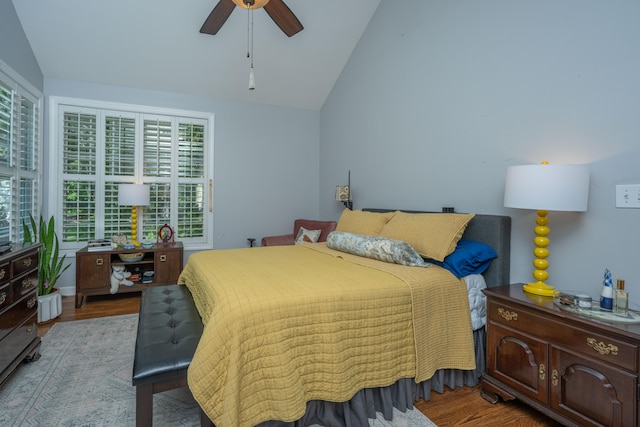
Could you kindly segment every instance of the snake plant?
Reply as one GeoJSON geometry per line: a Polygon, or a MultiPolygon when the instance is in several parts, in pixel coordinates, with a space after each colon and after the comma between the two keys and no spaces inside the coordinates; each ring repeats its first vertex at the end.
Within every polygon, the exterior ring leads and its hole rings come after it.
{"type": "Polygon", "coordinates": [[[39,249],[38,282],[38,296],[48,295],[54,288],[57,281],[64,271],[71,265],[65,264],[66,254],[61,257],[59,255],[59,242],[55,230],[54,217],[52,216],[47,223],[40,215],[39,228],[36,227],[36,223],[34,218],[30,215],[30,227],[23,220],[24,242],[27,243],[38,242],[42,244],[39,249]]]}

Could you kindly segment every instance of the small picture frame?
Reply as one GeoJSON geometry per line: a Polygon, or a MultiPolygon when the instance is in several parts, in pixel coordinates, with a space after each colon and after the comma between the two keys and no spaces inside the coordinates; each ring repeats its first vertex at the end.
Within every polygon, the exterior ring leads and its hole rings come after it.
{"type": "Polygon", "coordinates": [[[120,234],[116,234],[118,235],[113,235],[112,239],[112,243],[117,247],[118,246],[123,246],[127,244],[128,244],[128,238],[126,235],[120,234]]]}
{"type": "Polygon", "coordinates": [[[157,243],[167,244],[171,244],[175,243],[174,238],[174,232],[172,228],[167,224],[165,224],[161,227],[160,227],[157,234],[158,238],[157,243]]]}

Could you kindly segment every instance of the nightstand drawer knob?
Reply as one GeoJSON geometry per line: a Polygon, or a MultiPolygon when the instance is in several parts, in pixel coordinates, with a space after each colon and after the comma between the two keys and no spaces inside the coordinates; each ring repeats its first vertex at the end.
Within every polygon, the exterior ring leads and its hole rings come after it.
{"type": "Polygon", "coordinates": [[[2,292],[0,295],[0,304],[1,304],[5,302],[7,298],[7,294],[6,292],[2,292]]]}
{"type": "Polygon", "coordinates": [[[100,266],[103,265],[104,262],[102,258],[97,258],[96,261],[96,265],[100,266]]]}
{"type": "Polygon", "coordinates": [[[511,312],[502,308],[498,308],[498,312],[501,317],[508,321],[515,320],[519,319],[518,318],[518,314],[515,312],[511,312]]]}
{"type": "Polygon", "coordinates": [[[160,255],[160,261],[162,262],[166,262],[167,256],[165,254],[161,254],[163,255],[160,255]]]}
{"type": "Polygon", "coordinates": [[[33,297],[27,301],[27,308],[31,309],[32,308],[36,306],[37,302],[37,297],[33,297]]]}
{"type": "Polygon", "coordinates": [[[545,379],[546,369],[545,371],[545,366],[544,364],[540,364],[539,367],[539,378],[540,380],[544,380],[545,379]]]}
{"type": "Polygon", "coordinates": [[[552,384],[553,386],[557,386],[558,384],[559,375],[557,370],[554,369],[552,372],[552,376],[551,378],[552,384]]]}
{"type": "Polygon", "coordinates": [[[588,337],[586,340],[588,345],[597,352],[602,355],[607,355],[609,354],[614,355],[618,355],[619,348],[615,345],[611,344],[604,344],[602,341],[598,342],[595,338],[588,337]]]}

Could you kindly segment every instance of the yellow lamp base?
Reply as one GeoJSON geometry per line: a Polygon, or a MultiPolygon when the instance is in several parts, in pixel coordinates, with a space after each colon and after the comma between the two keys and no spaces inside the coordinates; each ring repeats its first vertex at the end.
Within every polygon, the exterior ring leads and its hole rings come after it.
{"type": "Polygon", "coordinates": [[[537,295],[546,296],[551,296],[551,297],[555,296],[560,293],[552,286],[540,281],[541,282],[533,282],[523,285],[523,290],[526,292],[537,295]]]}

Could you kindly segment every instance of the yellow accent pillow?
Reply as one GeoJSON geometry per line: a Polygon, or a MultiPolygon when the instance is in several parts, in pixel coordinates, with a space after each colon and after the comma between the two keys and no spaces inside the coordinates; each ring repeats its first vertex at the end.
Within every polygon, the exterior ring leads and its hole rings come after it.
{"type": "Polygon", "coordinates": [[[417,213],[406,213],[398,211],[384,227],[380,235],[386,237],[407,242],[423,257],[441,261],[455,250],[458,241],[462,236],[468,223],[476,214],[427,213],[423,214],[417,213]]]}
{"type": "Polygon", "coordinates": [[[395,214],[395,212],[389,212],[381,213],[358,210],[353,210],[345,209],[340,217],[336,227],[336,231],[346,232],[354,234],[375,236],[379,235],[385,225],[395,214]]]}

